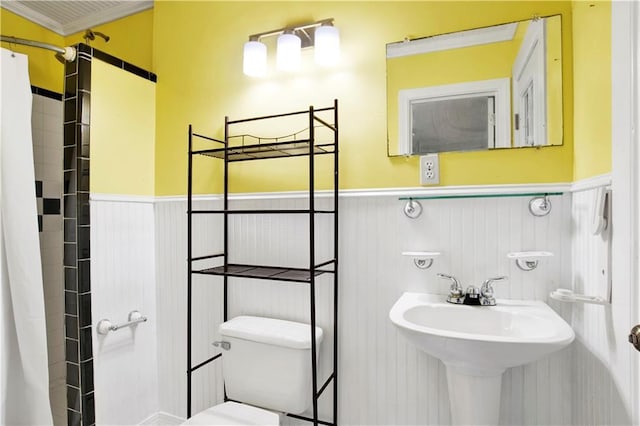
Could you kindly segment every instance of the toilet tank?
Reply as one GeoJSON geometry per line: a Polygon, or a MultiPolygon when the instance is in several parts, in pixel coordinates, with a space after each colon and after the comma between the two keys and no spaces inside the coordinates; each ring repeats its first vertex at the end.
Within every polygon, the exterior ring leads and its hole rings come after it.
{"type": "MultiPolygon", "coordinates": [[[[311,343],[310,325],[302,323],[269,318],[246,316],[239,316],[220,325],[219,331],[223,339],[231,344],[229,350],[223,350],[222,366],[226,392],[230,399],[273,410],[294,414],[301,414],[310,406],[312,390],[311,343]]],[[[323,333],[321,328],[316,327],[316,347],[318,351],[323,333]]]]}

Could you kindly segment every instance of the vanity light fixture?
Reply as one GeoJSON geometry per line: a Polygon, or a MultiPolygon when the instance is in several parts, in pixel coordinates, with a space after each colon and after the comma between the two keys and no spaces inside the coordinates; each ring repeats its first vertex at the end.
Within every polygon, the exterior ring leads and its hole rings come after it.
{"type": "Polygon", "coordinates": [[[294,34],[292,30],[288,30],[278,36],[277,43],[277,57],[276,62],[278,70],[290,72],[299,71],[301,64],[301,45],[302,43],[300,37],[294,34]]]}
{"type": "Polygon", "coordinates": [[[277,36],[277,45],[276,62],[278,70],[287,71],[296,71],[300,69],[301,63],[301,49],[315,47],[314,57],[317,64],[324,66],[335,65],[340,59],[340,49],[339,30],[333,26],[333,17],[315,22],[298,26],[288,27],[256,34],[249,36],[249,41],[244,44],[243,57],[243,73],[248,76],[257,77],[266,75],[267,67],[267,47],[261,40],[268,37],[277,36]]]}

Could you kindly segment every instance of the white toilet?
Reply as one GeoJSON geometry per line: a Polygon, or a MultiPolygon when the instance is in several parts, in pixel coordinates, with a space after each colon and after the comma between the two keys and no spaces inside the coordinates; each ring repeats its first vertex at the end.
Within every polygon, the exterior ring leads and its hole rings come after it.
{"type": "MultiPolygon", "coordinates": [[[[311,405],[311,382],[312,378],[310,325],[306,324],[269,318],[246,316],[239,316],[220,325],[219,330],[223,341],[230,343],[230,349],[222,351],[222,369],[228,398],[243,403],[228,402],[214,406],[195,415],[182,425],[280,425],[280,413],[302,414],[311,405]]],[[[318,350],[323,334],[322,329],[316,326],[316,347],[318,350]]]]}

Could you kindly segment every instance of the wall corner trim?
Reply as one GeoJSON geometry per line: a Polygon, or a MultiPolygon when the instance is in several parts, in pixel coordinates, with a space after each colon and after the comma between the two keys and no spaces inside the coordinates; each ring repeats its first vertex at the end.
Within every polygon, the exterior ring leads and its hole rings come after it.
{"type": "Polygon", "coordinates": [[[600,187],[606,187],[611,186],[612,182],[612,177],[611,173],[605,173],[607,174],[598,175],[576,181],[571,185],[570,192],[577,192],[584,191],[600,187]]]}

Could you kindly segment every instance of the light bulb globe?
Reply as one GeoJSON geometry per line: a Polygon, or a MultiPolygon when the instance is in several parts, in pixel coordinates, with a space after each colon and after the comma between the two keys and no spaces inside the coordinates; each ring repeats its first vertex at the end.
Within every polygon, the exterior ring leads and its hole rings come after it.
{"type": "Polygon", "coordinates": [[[300,70],[301,64],[301,39],[296,35],[288,33],[284,33],[279,36],[277,40],[277,52],[276,59],[277,67],[279,70],[291,72],[300,70]]]}
{"type": "Polygon", "coordinates": [[[340,43],[339,30],[333,26],[324,25],[316,28],[314,38],[315,38],[314,47],[314,56],[316,63],[322,66],[331,66],[337,64],[340,58],[340,43]]]}
{"type": "Polygon", "coordinates": [[[258,41],[249,41],[244,44],[243,55],[243,73],[248,76],[253,77],[260,77],[266,75],[267,65],[267,50],[266,45],[258,41]]]}

